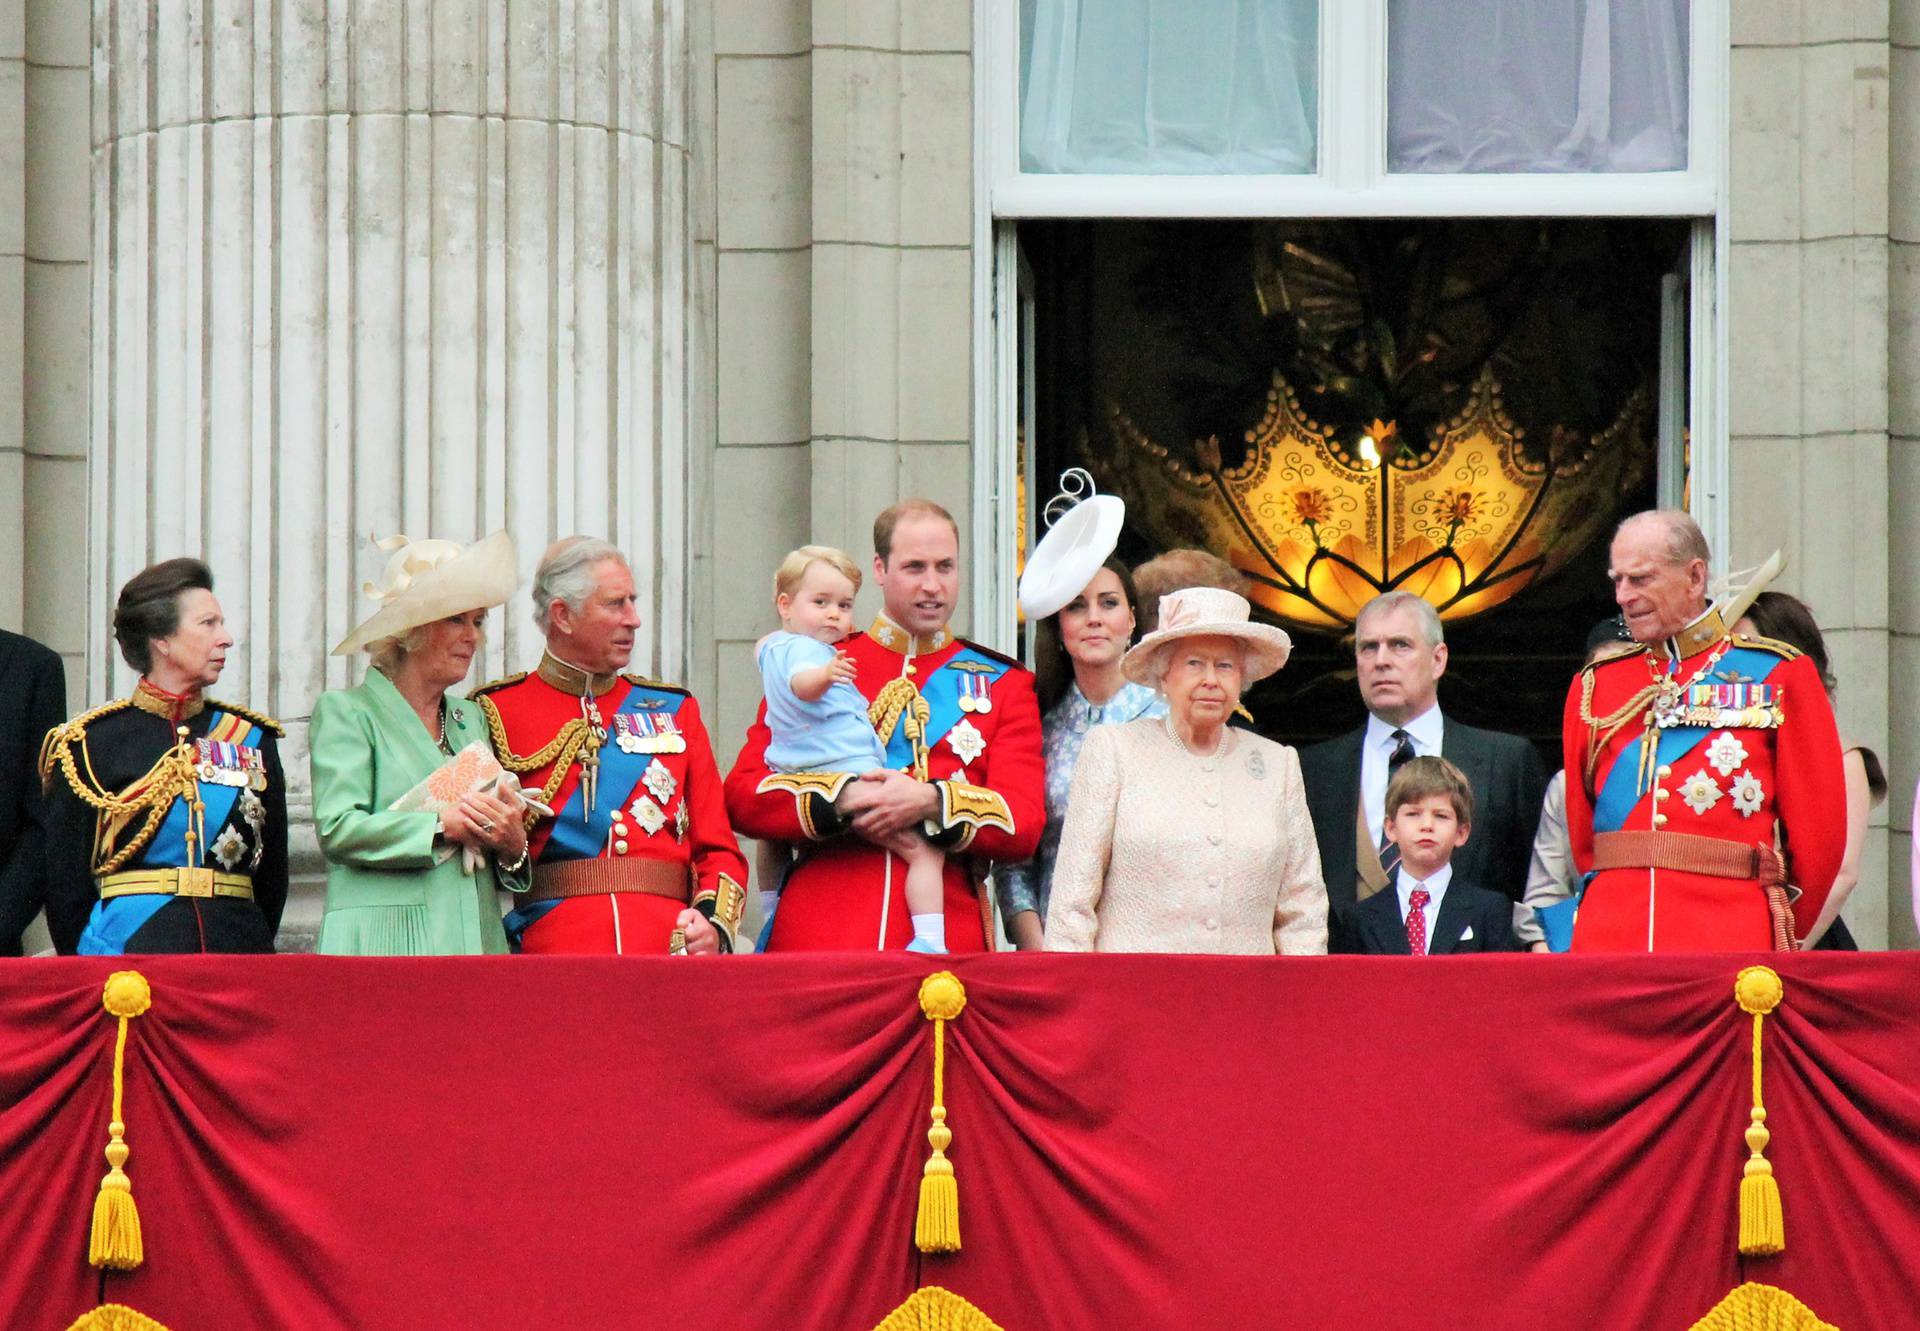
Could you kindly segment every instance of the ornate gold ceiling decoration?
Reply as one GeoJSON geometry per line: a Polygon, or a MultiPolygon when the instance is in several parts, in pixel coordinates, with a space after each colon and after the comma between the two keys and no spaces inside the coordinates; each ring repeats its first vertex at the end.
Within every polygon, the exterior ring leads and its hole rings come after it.
{"type": "Polygon", "coordinates": [[[1354,437],[1309,419],[1292,387],[1276,371],[1262,418],[1245,433],[1246,457],[1238,466],[1223,467],[1217,437],[1193,443],[1191,465],[1151,439],[1117,406],[1111,407],[1112,454],[1089,463],[1129,503],[1130,517],[1160,546],[1196,545],[1222,554],[1254,582],[1253,599],[1290,624],[1324,630],[1345,629],[1368,600],[1385,590],[1410,590],[1432,603],[1445,619],[1462,620],[1503,603],[1559,569],[1607,526],[1618,496],[1643,480],[1645,449],[1639,445],[1651,410],[1646,388],[1635,389],[1607,429],[1589,436],[1555,427],[1545,448],[1525,448],[1526,432],[1509,418],[1490,370],[1480,373],[1461,412],[1422,439],[1410,439],[1392,423],[1378,420],[1354,437]]]}

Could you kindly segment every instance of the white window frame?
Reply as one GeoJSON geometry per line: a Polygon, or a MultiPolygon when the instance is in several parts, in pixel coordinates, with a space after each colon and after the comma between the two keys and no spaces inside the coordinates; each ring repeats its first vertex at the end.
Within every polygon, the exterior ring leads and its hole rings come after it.
{"type": "Polygon", "coordinates": [[[1693,513],[1701,522],[1722,572],[1729,533],[1728,496],[1731,469],[1727,430],[1727,164],[1730,39],[1728,0],[1693,0],[1691,6],[1688,169],[1669,173],[1398,174],[1387,171],[1387,0],[1320,0],[1319,169],[1313,174],[1243,176],[1039,174],[1021,171],[1018,144],[1019,0],[976,0],[974,7],[974,457],[973,578],[975,635],[1006,650],[1015,650],[1014,577],[1017,456],[1017,223],[1046,218],[1676,217],[1692,219],[1689,416],[1693,513]]]}

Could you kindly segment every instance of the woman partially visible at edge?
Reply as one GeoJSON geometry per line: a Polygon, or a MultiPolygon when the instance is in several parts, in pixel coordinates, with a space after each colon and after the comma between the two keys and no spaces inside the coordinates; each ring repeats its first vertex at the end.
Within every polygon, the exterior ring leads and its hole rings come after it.
{"type": "Polygon", "coordinates": [[[394,811],[391,806],[470,743],[491,744],[481,708],[446,691],[466,679],[479,649],[487,610],[506,602],[517,586],[513,543],[503,531],[467,549],[446,541],[403,542],[388,565],[385,585],[368,591],[382,606],[334,649],[335,656],[368,650],[372,667],[357,687],[325,693],[315,703],[310,732],[315,827],[330,868],[318,951],[346,955],[432,955],[508,952],[496,890],[525,891],[532,885],[522,811],[490,793],[471,792],[443,813],[394,811]],[[478,873],[467,869],[463,847],[484,853],[478,873]]]}
{"type": "MultiPolygon", "coordinates": [[[[1862,855],[1872,809],[1885,800],[1889,789],[1883,766],[1873,750],[1843,734],[1842,743],[1847,809],[1847,837],[1841,866],[1819,917],[1812,922],[1800,921],[1802,947],[1811,950],[1860,950],[1840,912],[1859,880],[1862,855]]],[[[1821,632],[1809,606],[1797,598],[1782,592],[1763,591],[1734,627],[1736,632],[1773,639],[1794,647],[1812,660],[1831,700],[1835,697],[1837,686],[1821,632]]]]}

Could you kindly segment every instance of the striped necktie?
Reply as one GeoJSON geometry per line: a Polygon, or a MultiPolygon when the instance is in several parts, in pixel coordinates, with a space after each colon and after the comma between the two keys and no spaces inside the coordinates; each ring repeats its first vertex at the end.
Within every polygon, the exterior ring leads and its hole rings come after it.
{"type": "MultiPolygon", "coordinates": [[[[1395,729],[1390,736],[1396,741],[1396,745],[1388,760],[1387,783],[1390,787],[1393,778],[1415,755],[1410,736],[1404,729],[1395,729]]],[[[1383,825],[1378,848],[1383,868],[1390,880],[1399,864],[1401,857],[1399,847],[1387,837],[1383,825]]]]}

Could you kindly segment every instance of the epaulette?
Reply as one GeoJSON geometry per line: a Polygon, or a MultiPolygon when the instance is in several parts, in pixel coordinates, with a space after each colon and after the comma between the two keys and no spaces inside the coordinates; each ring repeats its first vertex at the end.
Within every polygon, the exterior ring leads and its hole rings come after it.
{"type": "Polygon", "coordinates": [[[969,639],[961,639],[966,647],[978,654],[999,662],[1011,668],[1026,670],[1023,662],[1016,658],[1002,653],[969,639]]]}
{"type": "Polygon", "coordinates": [[[208,698],[204,700],[207,707],[214,708],[239,716],[267,730],[277,738],[285,738],[285,728],[279,721],[263,713],[244,706],[208,698]]]}
{"type": "Polygon", "coordinates": [[[466,696],[471,700],[476,700],[485,694],[500,690],[525,680],[531,672],[522,671],[479,685],[469,690],[466,696]]]}
{"type": "Polygon", "coordinates": [[[646,677],[636,673],[623,672],[621,677],[634,686],[693,697],[691,690],[685,687],[646,677]]]}
{"type": "Polygon", "coordinates": [[[1582,667],[1581,674],[1590,676],[1601,667],[1621,662],[1634,661],[1651,654],[1653,650],[1649,645],[1636,643],[1631,648],[1586,664],[1582,667]]]}
{"type": "Polygon", "coordinates": [[[1733,634],[1730,639],[1740,647],[1772,652],[1786,660],[1796,659],[1804,654],[1801,650],[1786,642],[1757,635],[1733,634]]]}
{"type": "Polygon", "coordinates": [[[92,709],[50,729],[43,738],[38,761],[38,768],[43,784],[50,778],[58,747],[63,744],[84,740],[87,725],[104,716],[131,706],[130,698],[119,698],[92,709]]]}

